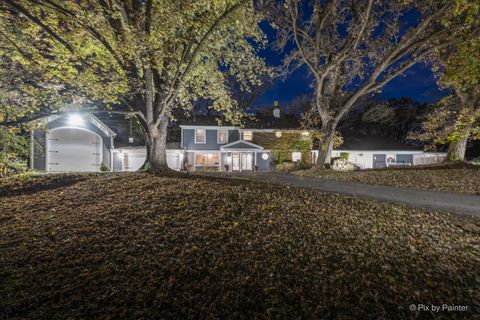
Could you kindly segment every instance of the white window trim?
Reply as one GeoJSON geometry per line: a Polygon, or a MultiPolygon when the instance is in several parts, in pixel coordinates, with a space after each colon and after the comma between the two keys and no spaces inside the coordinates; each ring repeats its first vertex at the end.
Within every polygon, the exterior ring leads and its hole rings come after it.
{"type": "MultiPolygon", "coordinates": [[[[206,151],[202,150],[200,151],[195,151],[193,152],[194,156],[193,159],[194,164],[194,168],[199,167],[205,167],[205,166],[199,165],[197,165],[196,158],[197,154],[217,154],[219,157],[219,162],[218,167],[221,167],[222,161],[221,152],[215,151],[206,151]]],[[[214,166],[206,166],[207,167],[217,167],[217,165],[212,165],[214,166]]]]}
{"type": "Polygon", "coordinates": [[[202,128],[198,128],[194,130],[194,140],[195,144],[206,144],[207,136],[206,137],[207,132],[206,132],[207,130],[202,128]],[[202,142],[197,141],[197,130],[203,130],[204,134],[204,141],[202,142]]]}
{"type": "Polygon", "coordinates": [[[228,144],[229,136],[229,130],[225,128],[221,128],[217,130],[217,144],[223,144],[221,145],[228,144]],[[226,141],[224,142],[220,142],[219,139],[219,134],[221,130],[225,130],[226,132],[226,141]]]}

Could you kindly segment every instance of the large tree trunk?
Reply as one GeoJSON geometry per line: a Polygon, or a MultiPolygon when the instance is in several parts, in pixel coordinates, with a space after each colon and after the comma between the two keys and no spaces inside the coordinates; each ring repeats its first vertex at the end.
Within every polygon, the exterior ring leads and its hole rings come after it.
{"type": "Polygon", "coordinates": [[[146,138],[147,156],[146,163],[148,163],[148,167],[155,173],[169,172],[170,170],[167,164],[166,150],[167,146],[167,133],[168,119],[164,119],[158,127],[153,124],[147,126],[146,138]]]}
{"type": "Polygon", "coordinates": [[[321,133],[321,138],[319,142],[319,152],[317,161],[317,165],[323,167],[328,167],[330,164],[333,147],[335,133],[337,125],[336,121],[331,120],[326,122],[327,123],[322,124],[321,133]]]}
{"type": "Polygon", "coordinates": [[[465,136],[458,139],[458,141],[454,141],[450,142],[448,149],[448,153],[447,158],[450,161],[465,161],[465,156],[467,143],[468,139],[468,135],[465,135],[465,136]]]}

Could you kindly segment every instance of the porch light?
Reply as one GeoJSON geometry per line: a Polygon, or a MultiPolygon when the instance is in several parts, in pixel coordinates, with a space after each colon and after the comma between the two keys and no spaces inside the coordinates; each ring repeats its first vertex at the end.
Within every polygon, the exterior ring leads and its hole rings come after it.
{"type": "Polygon", "coordinates": [[[76,126],[80,126],[84,124],[84,120],[82,116],[78,114],[70,114],[68,120],[69,125],[76,126]]]}
{"type": "Polygon", "coordinates": [[[129,143],[133,143],[134,141],[133,135],[133,131],[132,118],[130,118],[129,125],[129,137],[128,139],[129,143]]]}
{"type": "Polygon", "coordinates": [[[261,157],[262,157],[263,160],[268,160],[269,156],[268,153],[263,153],[261,157]]]}

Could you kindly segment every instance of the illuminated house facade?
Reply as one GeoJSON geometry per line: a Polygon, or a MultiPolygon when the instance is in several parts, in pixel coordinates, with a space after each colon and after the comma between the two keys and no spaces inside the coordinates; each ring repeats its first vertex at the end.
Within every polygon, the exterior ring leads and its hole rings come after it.
{"type": "Polygon", "coordinates": [[[252,130],[226,126],[192,126],[181,126],[181,146],[185,153],[185,164],[187,170],[196,170],[200,169],[204,170],[225,171],[273,171],[273,163],[268,150],[263,147],[252,142],[253,134],[252,130]]]}
{"type": "MultiPolygon", "coordinates": [[[[135,145],[122,143],[116,132],[92,114],[84,113],[73,113],[53,116],[43,119],[43,125],[32,132],[31,168],[38,171],[55,172],[137,171],[145,163],[146,149],[143,143],[135,145]]],[[[298,130],[293,122],[280,118],[280,110],[277,104],[271,113],[265,115],[266,121],[242,128],[234,126],[220,126],[202,122],[198,118],[188,124],[180,125],[179,142],[167,144],[167,163],[173,170],[204,171],[226,171],[231,172],[254,171],[274,171],[275,167],[271,152],[266,146],[286,132],[299,132],[307,137],[310,132],[298,130]]],[[[395,166],[407,166],[436,163],[445,160],[446,153],[425,152],[417,148],[392,142],[387,138],[362,136],[358,135],[346,139],[341,148],[332,151],[332,156],[346,158],[360,169],[381,168],[395,166]]],[[[291,150],[291,161],[300,161],[301,153],[297,150],[291,150]]],[[[315,160],[318,154],[317,150],[311,150],[311,159],[315,160]]]]}
{"type": "MultiPolygon", "coordinates": [[[[144,164],[146,157],[146,146],[127,146],[116,148],[115,143],[116,133],[92,114],[74,114],[54,115],[44,119],[43,127],[32,131],[31,166],[33,170],[51,172],[94,172],[102,170],[115,171],[137,171],[144,164]]],[[[167,150],[167,161],[170,168],[178,170],[241,171],[273,171],[273,162],[270,156],[270,152],[263,147],[252,142],[253,131],[231,126],[185,126],[181,125],[181,140],[179,145],[170,146],[167,150]]]]}

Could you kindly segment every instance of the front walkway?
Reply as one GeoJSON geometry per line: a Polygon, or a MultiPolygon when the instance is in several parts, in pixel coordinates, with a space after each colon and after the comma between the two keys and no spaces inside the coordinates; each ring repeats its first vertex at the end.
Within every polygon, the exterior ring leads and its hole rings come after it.
{"type": "Polygon", "coordinates": [[[480,217],[480,196],[470,195],[465,194],[417,190],[393,187],[363,184],[359,183],[339,181],[275,173],[258,173],[227,174],[223,175],[224,177],[239,178],[246,178],[254,180],[276,184],[289,185],[323,191],[365,197],[377,200],[401,204],[411,207],[450,212],[460,214],[466,214],[480,217]]]}

